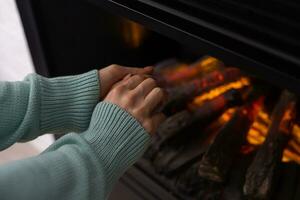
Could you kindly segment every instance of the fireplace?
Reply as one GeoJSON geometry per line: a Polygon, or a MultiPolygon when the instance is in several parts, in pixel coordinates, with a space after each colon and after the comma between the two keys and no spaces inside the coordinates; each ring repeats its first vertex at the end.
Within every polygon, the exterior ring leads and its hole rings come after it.
{"type": "Polygon", "coordinates": [[[300,28],[297,14],[300,9],[300,4],[292,0],[247,1],[225,0],[219,1],[173,0],[137,0],[133,1],[119,0],[17,0],[29,46],[37,73],[50,77],[84,72],[94,68],[98,68],[114,63],[131,66],[155,65],[154,77],[168,91],[169,101],[162,107],[168,118],[161,126],[144,156],[124,174],[111,195],[110,199],[269,199],[300,199],[300,132],[299,109],[297,104],[300,80],[299,38],[300,28]]]}

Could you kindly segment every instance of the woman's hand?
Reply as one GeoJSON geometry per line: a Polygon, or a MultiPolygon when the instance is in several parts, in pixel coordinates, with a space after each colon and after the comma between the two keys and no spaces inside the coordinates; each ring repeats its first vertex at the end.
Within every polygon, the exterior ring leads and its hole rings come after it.
{"type": "Polygon", "coordinates": [[[165,118],[164,114],[155,112],[165,99],[165,94],[163,90],[156,85],[156,81],[143,75],[135,75],[131,76],[127,76],[121,81],[114,85],[110,92],[107,95],[104,100],[104,101],[112,103],[117,105],[124,109],[128,112],[140,122],[147,132],[151,134],[155,133],[158,127],[162,122],[165,118]]]}
{"type": "Polygon", "coordinates": [[[131,74],[147,74],[151,73],[153,69],[152,67],[138,68],[125,67],[113,64],[107,67],[100,70],[99,71],[99,75],[101,84],[101,95],[100,97],[101,99],[106,96],[106,95],[113,85],[117,82],[124,78],[126,75],[131,74]]]}

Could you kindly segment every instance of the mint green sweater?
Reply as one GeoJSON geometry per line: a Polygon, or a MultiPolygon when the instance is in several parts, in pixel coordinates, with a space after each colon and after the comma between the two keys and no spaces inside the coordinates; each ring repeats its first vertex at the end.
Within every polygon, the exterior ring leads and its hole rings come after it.
{"type": "Polygon", "coordinates": [[[0,200],[30,199],[69,200],[83,200],[106,199],[114,184],[126,169],[136,161],[142,154],[150,141],[150,137],[139,123],[128,113],[116,105],[104,102],[99,103],[100,83],[97,70],[80,75],[47,79],[38,75],[28,75],[23,82],[0,82],[0,150],[7,148],[16,142],[31,140],[45,133],[60,133],[77,132],[67,134],[57,141],[41,154],[34,157],[5,164],[0,166],[0,200]]]}

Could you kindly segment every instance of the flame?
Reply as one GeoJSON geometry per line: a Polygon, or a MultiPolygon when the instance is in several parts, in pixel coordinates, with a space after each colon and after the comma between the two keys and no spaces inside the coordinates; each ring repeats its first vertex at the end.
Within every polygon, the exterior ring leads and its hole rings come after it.
{"type": "Polygon", "coordinates": [[[257,146],[257,145],[261,145],[265,140],[268,130],[269,127],[271,123],[270,117],[269,116],[262,108],[259,112],[249,130],[247,136],[247,140],[249,144],[257,146]]]}
{"type": "Polygon", "coordinates": [[[145,28],[144,28],[140,25],[134,22],[127,20],[122,22],[123,34],[124,39],[127,44],[131,47],[134,48],[138,48],[142,43],[145,37],[147,32],[145,28]]]}
{"type": "MultiPolygon", "coordinates": [[[[248,145],[247,149],[248,151],[252,151],[256,149],[257,149],[257,147],[263,144],[266,138],[271,121],[270,117],[263,109],[261,110],[260,110],[247,135],[247,140],[250,145],[250,148],[248,145]]],[[[292,137],[288,143],[287,147],[284,149],[282,158],[282,162],[289,162],[293,161],[299,164],[300,164],[300,126],[298,125],[294,125],[292,131],[292,137]]],[[[291,115],[291,113],[288,108],[283,117],[283,119],[290,119],[291,115]]]]}
{"type": "Polygon", "coordinates": [[[195,63],[189,66],[183,66],[175,68],[165,77],[168,82],[175,82],[182,81],[186,80],[191,79],[201,74],[204,74],[212,71],[216,69],[221,65],[219,60],[213,57],[209,57],[206,57],[195,63]]]}
{"type": "Polygon", "coordinates": [[[290,125],[291,119],[293,119],[295,114],[294,107],[295,109],[295,103],[293,102],[289,104],[288,103],[288,108],[286,109],[284,113],[281,121],[279,125],[279,127],[280,131],[284,133],[285,134],[289,134],[290,132],[290,130],[289,130],[291,126],[290,125]]]}
{"type": "Polygon", "coordinates": [[[299,164],[300,164],[300,126],[296,124],[296,125],[293,126],[292,133],[292,137],[290,141],[288,143],[288,147],[284,150],[282,160],[283,162],[287,162],[294,161],[299,164]]]}
{"type": "Polygon", "coordinates": [[[229,108],[223,112],[221,116],[219,116],[217,120],[216,120],[207,127],[205,131],[206,132],[210,133],[210,136],[208,140],[206,140],[210,143],[212,141],[211,139],[215,137],[215,135],[219,132],[216,130],[218,130],[226,123],[231,119],[236,111],[236,108],[229,108]]]}
{"type": "Polygon", "coordinates": [[[232,117],[236,110],[236,108],[230,108],[225,111],[223,113],[218,119],[218,122],[222,124],[223,124],[229,121],[232,117]]]}
{"type": "Polygon", "coordinates": [[[198,105],[202,105],[205,101],[210,100],[232,89],[240,89],[246,86],[250,86],[250,82],[249,78],[245,77],[241,77],[239,80],[223,85],[211,90],[208,92],[194,98],[193,103],[194,104],[198,105]]]}

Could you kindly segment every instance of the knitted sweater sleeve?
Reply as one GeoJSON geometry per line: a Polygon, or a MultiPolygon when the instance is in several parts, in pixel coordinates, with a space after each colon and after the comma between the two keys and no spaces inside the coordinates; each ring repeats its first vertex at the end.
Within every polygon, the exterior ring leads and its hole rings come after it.
{"type": "Polygon", "coordinates": [[[0,151],[19,141],[25,141],[33,139],[44,133],[50,132],[57,133],[66,133],[71,131],[78,132],[86,130],[89,124],[93,109],[99,101],[99,91],[100,89],[97,69],[89,72],[79,75],[54,78],[47,78],[34,74],[27,76],[24,81],[14,82],[0,82],[0,151]]]}
{"type": "Polygon", "coordinates": [[[136,161],[142,154],[145,150],[150,140],[150,136],[146,132],[142,126],[129,113],[115,105],[104,102],[100,102],[95,109],[89,127],[84,133],[80,134],[72,133],[62,137],[41,154],[35,157],[10,163],[0,166],[0,188],[1,200],[21,199],[58,200],[101,200],[106,199],[114,184],[126,169],[136,161]]]}

